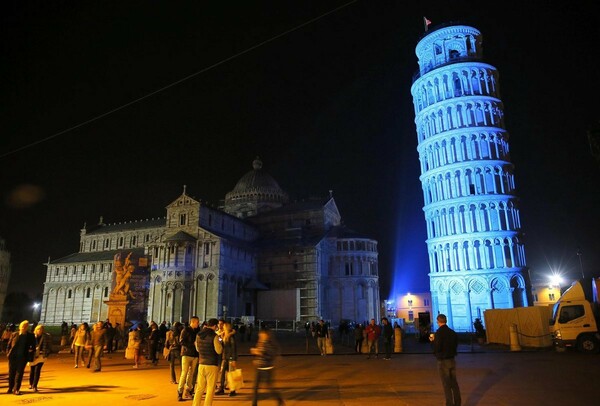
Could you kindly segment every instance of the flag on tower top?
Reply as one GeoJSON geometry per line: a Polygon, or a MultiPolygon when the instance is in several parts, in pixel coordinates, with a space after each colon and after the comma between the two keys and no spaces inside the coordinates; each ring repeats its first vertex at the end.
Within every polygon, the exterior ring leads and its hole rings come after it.
{"type": "Polygon", "coordinates": [[[423,19],[425,32],[429,31],[428,30],[428,27],[432,22],[429,20],[424,16],[423,19]]]}

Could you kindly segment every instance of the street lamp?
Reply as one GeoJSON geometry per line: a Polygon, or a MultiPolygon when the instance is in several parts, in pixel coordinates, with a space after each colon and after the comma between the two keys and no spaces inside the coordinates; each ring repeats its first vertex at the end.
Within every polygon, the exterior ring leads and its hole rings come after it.
{"type": "Polygon", "coordinates": [[[555,287],[557,287],[560,291],[560,287],[563,281],[563,279],[559,272],[553,272],[550,276],[550,288],[555,287]]]}
{"type": "Polygon", "coordinates": [[[36,317],[38,313],[38,308],[40,308],[41,304],[38,302],[34,302],[32,308],[33,306],[33,312],[32,317],[33,321],[39,321],[36,317]]]}

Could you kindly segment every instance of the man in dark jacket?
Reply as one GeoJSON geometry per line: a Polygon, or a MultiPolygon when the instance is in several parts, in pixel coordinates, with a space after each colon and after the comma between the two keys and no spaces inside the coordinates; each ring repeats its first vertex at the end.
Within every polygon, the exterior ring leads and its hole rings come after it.
{"type": "Polygon", "coordinates": [[[430,335],[430,340],[432,340],[434,354],[437,359],[438,369],[444,390],[446,401],[446,406],[461,406],[461,397],[459,388],[456,377],[456,368],[455,357],[457,353],[458,340],[457,335],[454,331],[447,326],[447,317],[443,314],[438,314],[437,319],[438,329],[434,335],[430,335]]]}
{"type": "Polygon", "coordinates": [[[181,373],[178,386],[178,400],[182,402],[185,389],[185,397],[192,398],[191,394],[194,386],[197,372],[198,360],[198,353],[195,347],[196,336],[200,330],[199,325],[199,319],[196,315],[190,318],[190,325],[183,329],[180,336],[181,354],[181,373]]]}
{"type": "Polygon", "coordinates": [[[216,332],[219,324],[218,320],[213,318],[209,320],[202,330],[196,335],[195,347],[199,354],[198,378],[194,397],[193,406],[199,406],[201,402],[202,394],[206,393],[204,402],[204,406],[211,406],[215,390],[221,357],[220,356],[223,350],[222,339],[216,332]]]}
{"type": "Polygon", "coordinates": [[[319,349],[321,356],[326,356],[327,351],[326,348],[327,339],[329,338],[329,332],[328,325],[321,319],[315,328],[315,335],[317,338],[317,345],[319,349]]]}
{"type": "Polygon", "coordinates": [[[103,323],[99,321],[100,322],[95,323],[93,329],[92,333],[90,335],[90,340],[88,344],[91,348],[91,352],[89,360],[87,366],[89,368],[93,359],[94,362],[94,368],[93,372],[101,372],[101,359],[103,354],[103,350],[107,348],[106,333],[103,323]]]}
{"type": "Polygon", "coordinates": [[[33,360],[35,352],[36,342],[34,334],[28,331],[30,323],[26,320],[20,323],[18,331],[12,334],[7,346],[7,355],[9,367],[9,381],[7,393],[12,393],[16,395],[21,395],[20,389],[25,367],[28,362],[33,360]]]}
{"type": "Polygon", "coordinates": [[[382,336],[384,347],[385,353],[384,360],[391,360],[392,346],[394,332],[392,327],[388,320],[385,316],[382,320],[382,336]]]}

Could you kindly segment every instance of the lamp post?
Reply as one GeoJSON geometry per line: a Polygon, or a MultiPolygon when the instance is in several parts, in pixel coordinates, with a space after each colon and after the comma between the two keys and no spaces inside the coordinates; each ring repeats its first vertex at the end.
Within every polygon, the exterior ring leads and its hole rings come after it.
{"type": "Polygon", "coordinates": [[[582,253],[579,247],[577,249],[577,255],[579,258],[580,265],[582,277],[582,279],[585,279],[584,270],[582,260],[582,253]]]}

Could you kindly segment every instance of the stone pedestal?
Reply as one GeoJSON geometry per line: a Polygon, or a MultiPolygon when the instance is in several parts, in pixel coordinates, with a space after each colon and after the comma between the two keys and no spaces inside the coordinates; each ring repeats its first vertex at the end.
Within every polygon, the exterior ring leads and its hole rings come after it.
{"type": "Polygon", "coordinates": [[[114,327],[118,322],[121,326],[125,326],[126,317],[127,313],[127,308],[129,301],[127,295],[111,294],[108,301],[105,301],[108,307],[108,319],[114,327]]]}
{"type": "Polygon", "coordinates": [[[402,330],[399,328],[395,328],[394,331],[394,351],[395,353],[399,353],[403,352],[402,334],[402,330]]]}

